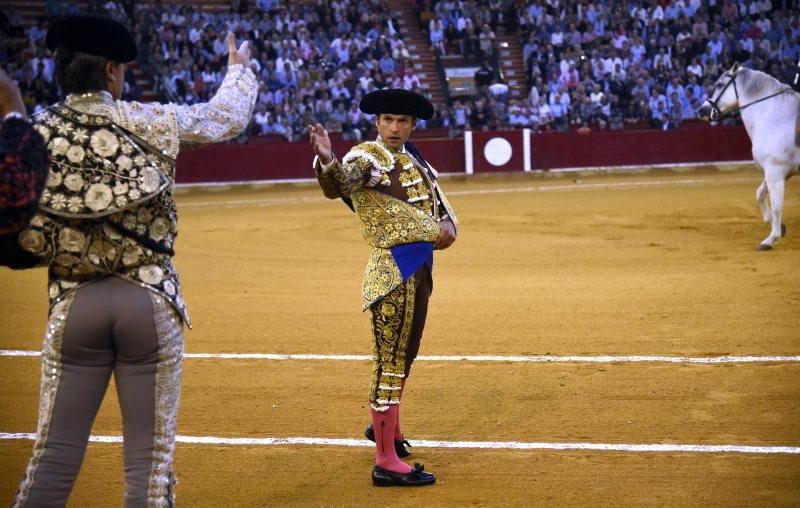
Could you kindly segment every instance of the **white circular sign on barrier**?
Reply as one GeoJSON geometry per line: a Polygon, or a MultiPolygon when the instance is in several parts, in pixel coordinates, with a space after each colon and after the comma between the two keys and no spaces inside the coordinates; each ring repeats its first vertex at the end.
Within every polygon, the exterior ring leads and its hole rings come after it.
{"type": "Polygon", "coordinates": [[[489,163],[495,166],[503,166],[511,159],[513,151],[512,146],[508,140],[500,137],[496,137],[489,140],[484,147],[484,156],[489,163]]]}

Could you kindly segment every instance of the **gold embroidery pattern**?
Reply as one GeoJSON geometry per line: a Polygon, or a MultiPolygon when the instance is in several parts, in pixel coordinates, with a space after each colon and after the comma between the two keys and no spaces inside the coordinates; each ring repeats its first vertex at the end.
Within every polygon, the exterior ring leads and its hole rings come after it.
{"type": "Polygon", "coordinates": [[[155,507],[174,506],[174,498],[173,489],[175,481],[172,472],[172,467],[175,444],[176,425],[182,374],[183,356],[183,333],[180,320],[175,311],[162,297],[154,293],[150,293],[159,345],[159,359],[156,376],[156,400],[153,459],[148,486],[148,506],[155,507]]]}
{"type": "Polygon", "coordinates": [[[400,388],[405,373],[406,353],[413,323],[416,286],[414,275],[404,283],[394,289],[383,299],[371,307],[374,343],[374,362],[369,400],[372,408],[380,412],[388,410],[390,406],[400,403],[400,388]]]}
{"type": "Polygon", "coordinates": [[[48,439],[53,410],[61,376],[61,349],[67,316],[74,297],[73,293],[56,305],[51,311],[42,352],[42,371],[39,408],[39,415],[36,438],[32,457],[27,468],[25,476],[21,483],[14,502],[13,507],[22,507],[26,505],[48,439]]]}
{"type": "Polygon", "coordinates": [[[402,187],[406,188],[423,182],[422,178],[418,170],[414,166],[412,168],[406,171],[401,172],[398,176],[398,178],[401,183],[402,187]]]}
{"type": "Polygon", "coordinates": [[[428,214],[414,206],[382,193],[367,189],[363,189],[351,196],[362,227],[362,232],[366,241],[373,247],[388,248],[401,244],[422,241],[434,242],[439,235],[439,227],[435,220],[428,214]]]}
{"type": "Polygon", "coordinates": [[[331,171],[335,185],[339,194],[344,197],[349,197],[355,192],[363,187],[370,166],[365,159],[359,159],[346,163],[336,165],[331,171]]]}
{"type": "Polygon", "coordinates": [[[366,310],[374,303],[386,295],[403,282],[403,277],[391,253],[388,249],[375,248],[371,252],[364,275],[362,287],[362,310],[366,310]]]}

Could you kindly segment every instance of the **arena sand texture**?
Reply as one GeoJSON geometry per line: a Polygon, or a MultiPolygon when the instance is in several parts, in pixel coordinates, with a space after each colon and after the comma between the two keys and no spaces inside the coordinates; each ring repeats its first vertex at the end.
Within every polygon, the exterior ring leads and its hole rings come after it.
{"type": "MultiPolygon", "coordinates": [[[[790,179],[784,218],[789,233],[771,253],[754,250],[768,232],[753,198],[760,174],[751,168],[730,172],[704,171],[541,178],[527,175],[444,180],[462,224],[454,248],[436,255],[434,290],[421,355],[800,355],[800,188],[790,179]]],[[[415,447],[413,458],[438,474],[439,482],[429,489],[377,489],[370,485],[371,448],[308,445],[240,446],[178,444],[176,460],[178,503],[187,506],[362,505],[714,504],[800,505],[800,455],[774,454],[444,449],[415,447]]],[[[800,362],[707,365],[680,363],[540,363],[419,361],[414,368],[402,410],[409,439],[640,444],[662,443],[800,446],[800,362]]],[[[181,192],[177,199],[181,215],[177,262],[195,329],[186,334],[186,352],[368,354],[371,348],[367,317],[360,314],[360,280],[368,253],[353,215],[339,202],[325,200],[313,185],[286,185],[254,189],[181,192]]],[[[368,420],[366,400],[369,361],[187,359],[178,431],[188,436],[359,438],[368,420]]],[[[1,269],[0,350],[39,350],[46,317],[45,270],[14,272],[1,269]]],[[[0,357],[0,432],[34,432],[36,422],[39,358],[0,357]]],[[[120,444],[91,444],[72,498],[71,506],[120,506],[123,487],[120,444]]],[[[11,501],[32,446],[31,440],[0,440],[0,504],[11,501]]],[[[119,436],[119,416],[112,386],[92,433],[119,436]]]]}

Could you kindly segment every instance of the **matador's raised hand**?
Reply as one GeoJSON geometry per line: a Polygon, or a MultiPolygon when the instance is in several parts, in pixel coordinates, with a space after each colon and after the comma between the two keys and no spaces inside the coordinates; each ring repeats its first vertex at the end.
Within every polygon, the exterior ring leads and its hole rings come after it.
{"type": "Polygon", "coordinates": [[[228,33],[227,40],[228,44],[229,56],[228,65],[243,64],[246,68],[250,63],[250,52],[249,41],[243,41],[237,51],[236,40],[234,33],[228,33]]]}
{"type": "Polygon", "coordinates": [[[331,142],[325,129],[319,122],[315,126],[309,125],[307,129],[309,136],[310,143],[315,153],[319,157],[321,164],[329,164],[333,158],[333,154],[331,148],[331,142]]]}

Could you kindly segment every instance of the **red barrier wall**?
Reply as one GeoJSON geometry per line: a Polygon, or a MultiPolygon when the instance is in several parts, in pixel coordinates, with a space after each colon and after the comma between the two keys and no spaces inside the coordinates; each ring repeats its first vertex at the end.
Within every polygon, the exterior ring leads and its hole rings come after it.
{"type": "Polygon", "coordinates": [[[747,160],[752,159],[750,139],[743,127],[715,127],[705,126],[666,131],[652,130],[608,131],[594,131],[587,134],[579,134],[575,132],[559,133],[543,133],[533,135],[531,146],[534,169],[546,169],[581,167],[665,164],[718,161],[747,160]]]}
{"type": "MultiPolygon", "coordinates": [[[[645,130],[623,131],[594,131],[584,135],[573,132],[533,134],[531,139],[532,169],[548,169],[580,167],[660,164],[715,161],[748,160],[752,158],[750,141],[743,127],[710,127],[704,126],[666,131],[645,130]]],[[[291,143],[254,143],[247,145],[211,145],[182,151],[177,162],[177,183],[189,183],[312,178],[312,150],[307,142],[291,143]]],[[[523,169],[521,131],[500,131],[496,132],[474,132],[473,137],[473,156],[476,171],[519,171],[523,169]],[[511,159],[501,167],[494,167],[487,162],[483,154],[483,145],[492,137],[504,137],[512,141],[513,151],[511,159]]],[[[444,173],[465,172],[464,139],[424,138],[415,140],[415,144],[437,170],[444,173]]],[[[341,158],[353,143],[336,140],[333,144],[333,151],[341,158]]]]}
{"type": "MultiPolygon", "coordinates": [[[[314,154],[308,142],[288,143],[256,143],[246,145],[227,144],[221,145],[210,145],[181,151],[177,163],[177,183],[189,183],[239,181],[313,178],[312,162],[314,154]]],[[[415,139],[415,143],[429,162],[440,172],[463,172],[465,165],[463,139],[415,139]]],[[[333,152],[341,158],[354,143],[333,140],[333,152]]]]}

